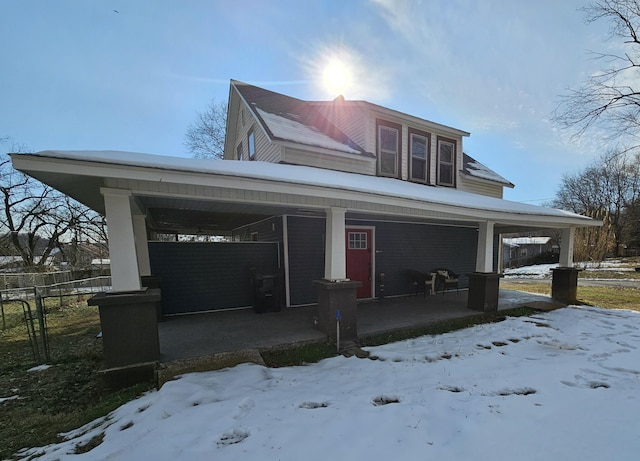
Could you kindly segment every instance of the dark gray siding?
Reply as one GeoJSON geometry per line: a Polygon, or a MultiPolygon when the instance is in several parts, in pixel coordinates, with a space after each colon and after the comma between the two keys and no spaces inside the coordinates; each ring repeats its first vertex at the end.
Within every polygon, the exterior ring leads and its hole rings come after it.
{"type": "Polygon", "coordinates": [[[261,272],[274,272],[278,266],[279,245],[275,243],[193,243],[171,242],[149,242],[149,252],[152,274],[161,277],[162,299],[163,314],[177,314],[229,308],[251,306],[253,302],[250,268],[255,267],[261,272]]]}
{"type": "MultiPolygon", "coordinates": [[[[407,270],[415,270],[426,273],[438,268],[447,268],[459,274],[467,274],[475,271],[475,266],[478,231],[473,228],[426,225],[407,223],[375,222],[365,222],[359,221],[350,224],[358,225],[375,226],[376,260],[376,296],[380,296],[378,278],[380,273],[385,273],[385,296],[408,294],[414,292],[411,280],[406,273],[407,270]]],[[[460,287],[468,287],[468,277],[464,276],[460,278],[460,287]]]]}
{"type": "Polygon", "coordinates": [[[316,291],[312,281],[324,278],[325,218],[309,218],[289,216],[287,219],[288,223],[289,278],[290,282],[290,300],[292,305],[315,303],[317,299],[316,291]]]}
{"type": "Polygon", "coordinates": [[[238,237],[242,241],[250,241],[253,233],[257,233],[257,240],[263,242],[282,242],[282,216],[275,216],[270,218],[235,229],[232,233],[233,237],[238,237]]]}
{"type": "MultiPolygon", "coordinates": [[[[373,226],[375,230],[376,297],[380,295],[377,277],[381,272],[385,272],[385,296],[409,294],[413,292],[413,284],[405,272],[410,269],[426,272],[442,267],[447,268],[459,274],[467,274],[475,271],[475,265],[478,231],[473,228],[367,221],[347,221],[347,225],[373,226]]],[[[324,246],[325,220],[316,218],[289,217],[288,237],[289,241],[290,281],[291,305],[317,302],[313,281],[324,276],[324,246]]],[[[464,276],[460,278],[460,287],[468,287],[468,277],[464,276]]]]}

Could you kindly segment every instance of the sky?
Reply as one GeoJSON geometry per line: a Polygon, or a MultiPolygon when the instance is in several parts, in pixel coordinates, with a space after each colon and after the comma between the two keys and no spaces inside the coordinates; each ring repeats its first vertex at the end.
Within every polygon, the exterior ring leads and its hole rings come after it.
{"type": "MultiPolygon", "coordinates": [[[[335,357],[308,366],[271,368],[249,363],[217,371],[186,374],[116,409],[107,416],[65,434],[62,442],[21,452],[24,459],[55,460],[239,460],[361,460],[365,459],[513,461],[556,460],[637,460],[640,447],[637,418],[640,407],[640,347],[639,312],[573,306],[547,313],[515,318],[440,335],[422,337],[367,349],[371,358],[335,357]],[[76,449],[93,445],[93,449],[76,455],[76,449]]],[[[2,396],[5,405],[20,404],[19,388],[14,395],[2,396]]],[[[49,370],[41,365],[31,372],[46,374],[49,370]]]]}
{"type": "Polygon", "coordinates": [[[238,0],[231,2],[204,0],[65,0],[0,0],[0,138],[11,138],[0,146],[1,150],[117,150],[185,157],[191,156],[184,144],[185,132],[212,100],[227,102],[231,78],[306,100],[333,100],[338,91],[348,99],[361,99],[472,133],[464,142],[464,151],[516,184],[515,189],[505,189],[505,199],[541,205],[553,198],[563,174],[582,170],[604,151],[601,139],[589,134],[576,140],[549,120],[562,95],[604,66],[588,53],[610,51],[607,23],[587,23],[581,10],[587,0],[539,1],[487,0],[417,1],[389,0],[238,0]],[[324,77],[329,64],[338,58],[351,77],[340,89],[327,87],[324,77]]]}

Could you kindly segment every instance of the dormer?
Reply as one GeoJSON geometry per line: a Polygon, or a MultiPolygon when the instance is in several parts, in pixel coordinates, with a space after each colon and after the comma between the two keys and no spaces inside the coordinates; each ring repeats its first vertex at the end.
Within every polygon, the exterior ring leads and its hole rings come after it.
{"type": "Polygon", "coordinates": [[[510,182],[464,153],[463,140],[470,133],[365,101],[349,101],[340,96],[332,101],[305,101],[232,80],[230,91],[224,159],[253,160],[295,164],[409,181],[431,186],[453,188],[495,197],[502,197],[503,187],[514,187],[510,182]]]}

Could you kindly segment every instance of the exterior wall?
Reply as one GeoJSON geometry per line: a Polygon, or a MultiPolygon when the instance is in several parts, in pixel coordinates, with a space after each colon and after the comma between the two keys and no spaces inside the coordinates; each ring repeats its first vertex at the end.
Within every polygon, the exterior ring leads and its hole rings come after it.
{"type": "Polygon", "coordinates": [[[375,264],[376,270],[376,296],[380,295],[378,280],[380,273],[385,273],[385,296],[403,295],[414,293],[414,288],[406,270],[414,270],[428,272],[438,268],[446,268],[464,276],[460,277],[460,288],[468,286],[468,278],[463,275],[474,271],[477,242],[477,230],[473,228],[442,226],[408,223],[358,221],[353,224],[375,226],[376,246],[375,264]]]}
{"type": "MultiPolygon", "coordinates": [[[[444,267],[462,275],[474,272],[477,243],[477,230],[473,228],[427,225],[421,224],[347,220],[346,226],[375,226],[375,296],[380,296],[378,278],[381,272],[385,273],[385,296],[405,295],[414,293],[412,282],[405,271],[412,269],[425,272],[444,267]]],[[[289,217],[288,239],[289,243],[291,305],[314,303],[317,299],[312,280],[322,279],[324,272],[324,218],[289,217]]],[[[464,276],[460,278],[460,288],[468,286],[468,278],[464,276]]]]}
{"type": "MultiPolygon", "coordinates": [[[[340,105],[340,110],[333,110],[334,103],[328,104],[319,104],[316,106],[326,118],[359,145],[365,147],[366,136],[365,127],[366,111],[362,108],[353,104],[344,104],[340,105]]],[[[373,152],[372,151],[365,148],[366,151],[373,152]]],[[[340,104],[338,101],[336,104],[340,104]]]]}
{"type": "Polygon", "coordinates": [[[311,218],[288,216],[288,226],[289,281],[291,305],[300,305],[313,303],[317,301],[316,289],[313,285],[313,280],[318,280],[324,278],[325,222],[325,218],[311,218]]]}
{"type": "Polygon", "coordinates": [[[281,158],[281,147],[270,142],[270,141],[254,117],[252,112],[242,104],[236,124],[236,129],[237,137],[234,143],[234,152],[237,152],[237,146],[242,141],[242,152],[243,160],[249,160],[248,145],[247,138],[250,131],[253,130],[255,139],[255,160],[271,162],[280,162],[281,158]]]}
{"type": "Polygon", "coordinates": [[[470,181],[466,179],[460,174],[458,184],[458,189],[473,193],[499,198],[503,198],[503,187],[499,185],[475,181],[470,181]]]}
{"type": "Polygon", "coordinates": [[[294,164],[321,168],[367,175],[376,175],[376,159],[366,159],[347,154],[343,155],[319,154],[316,152],[305,151],[297,149],[285,148],[282,162],[294,164]]]}
{"type": "Polygon", "coordinates": [[[278,266],[279,245],[275,243],[193,243],[171,242],[149,242],[149,250],[152,273],[161,278],[162,300],[162,310],[164,315],[189,313],[249,306],[253,305],[253,294],[250,267],[268,268],[278,266]]]}

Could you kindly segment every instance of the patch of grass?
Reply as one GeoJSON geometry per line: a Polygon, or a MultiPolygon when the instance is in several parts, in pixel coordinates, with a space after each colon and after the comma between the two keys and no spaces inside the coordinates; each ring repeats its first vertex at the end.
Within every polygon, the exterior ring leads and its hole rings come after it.
{"type": "Polygon", "coordinates": [[[337,355],[335,345],[324,343],[310,343],[284,348],[276,348],[261,350],[260,353],[267,367],[278,367],[303,365],[317,362],[323,359],[336,356],[337,355]]]}
{"type": "MultiPolygon", "coordinates": [[[[603,286],[577,286],[577,297],[578,303],[606,308],[619,309],[627,309],[640,311],[640,288],[615,287],[603,286]]],[[[551,295],[551,287],[550,283],[546,284],[519,282],[502,280],[500,283],[500,289],[515,290],[548,295],[551,295]]]]}
{"type": "Polygon", "coordinates": [[[532,315],[537,312],[534,308],[523,307],[492,313],[486,313],[468,317],[445,320],[428,326],[417,328],[407,328],[389,332],[382,333],[363,338],[360,341],[362,346],[375,346],[409,339],[427,335],[437,335],[467,328],[482,324],[496,322],[504,320],[508,316],[515,317],[532,315]]]}
{"type": "Polygon", "coordinates": [[[500,282],[500,289],[520,291],[531,293],[547,295],[550,296],[551,294],[551,280],[545,281],[544,283],[536,282],[529,282],[516,279],[510,280],[501,279],[500,282]]]}
{"type": "Polygon", "coordinates": [[[0,397],[19,396],[17,398],[0,403],[0,459],[11,459],[18,450],[29,447],[42,446],[60,441],[59,433],[74,429],[105,415],[148,389],[149,385],[141,385],[116,392],[106,389],[99,380],[96,372],[101,365],[102,355],[102,343],[95,335],[100,331],[99,317],[97,307],[87,306],[85,300],[74,300],[73,304],[61,307],[49,307],[47,315],[51,360],[47,363],[52,367],[39,371],[26,371],[38,364],[34,360],[22,314],[22,306],[18,304],[5,304],[6,329],[0,332],[0,397]]]}
{"type": "Polygon", "coordinates": [[[640,272],[633,271],[603,270],[585,270],[578,273],[578,277],[584,279],[625,279],[640,280],[640,272]]]}

